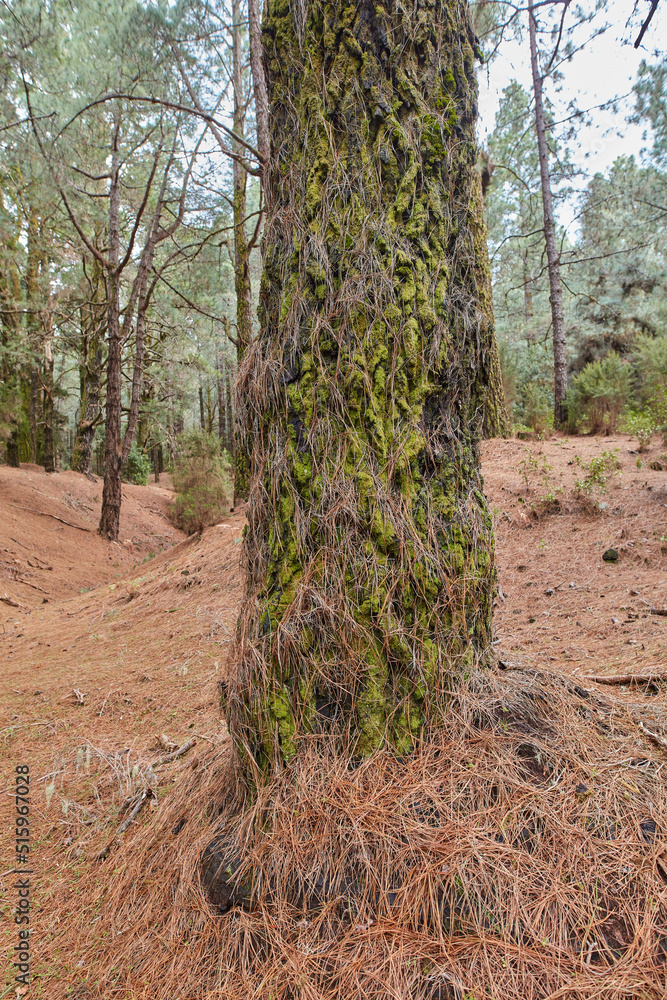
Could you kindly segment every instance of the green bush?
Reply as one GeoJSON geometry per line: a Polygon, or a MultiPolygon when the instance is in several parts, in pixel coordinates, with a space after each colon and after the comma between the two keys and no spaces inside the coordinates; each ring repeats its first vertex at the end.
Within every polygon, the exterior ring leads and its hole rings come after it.
{"type": "Polygon", "coordinates": [[[215,523],[226,514],[233,499],[233,488],[230,459],[226,452],[220,453],[218,439],[199,430],[194,430],[181,436],[177,443],[173,480],[177,495],[172,508],[173,517],[179,528],[190,535],[215,523]]]}
{"type": "Polygon", "coordinates": [[[135,441],[133,443],[123,470],[123,479],[127,482],[131,482],[138,485],[147,485],[149,481],[149,477],[151,468],[149,459],[137,445],[135,441]]]}
{"type": "Polygon", "coordinates": [[[630,379],[631,371],[629,365],[615,352],[610,352],[602,360],[593,362],[585,366],[573,380],[567,396],[568,420],[572,429],[579,429],[584,422],[592,433],[614,433],[617,429],[620,417],[629,400],[631,388],[630,379]]]}

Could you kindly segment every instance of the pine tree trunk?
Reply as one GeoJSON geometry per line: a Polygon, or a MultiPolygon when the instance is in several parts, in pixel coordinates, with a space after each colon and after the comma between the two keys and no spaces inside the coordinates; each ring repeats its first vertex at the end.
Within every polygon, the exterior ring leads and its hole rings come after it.
{"type": "Polygon", "coordinates": [[[418,0],[407,8],[397,3],[288,4],[269,0],[263,31],[271,107],[272,157],[266,176],[268,199],[259,337],[249,348],[236,388],[246,447],[252,455],[246,555],[249,576],[238,632],[237,667],[226,698],[230,727],[250,781],[261,781],[295,754],[301,736],[321,732],[364,756],[384,744],[403,752],[448,709],[449,693],[459,677],[489,660],[494,568],[492,522],[482,490],[478,453],[492,353],[492,329],[482,307],[486,277],[476,208],[474,32],[463,0],[418,0]]]}
{"type": "Polygon", "coordinates": [[[474,194],[475,218],[473,229],[476,246],[476,258],[480,270],[479,277],[480,298],[479,303],[484,320],[483,338],[490,341],[490,353],[488,379],[488,389],[484,414],[483,432],[484,438],[507,437],[511,436],[511,425],[507,409],[495,328],[492,291],[491,268],[488,253],[488,236],[484,213],[484,193],[482,173],[477,169],[475,173],[475,189],[474,194]]]}
{"type": "Polygon", "coordinates": [[[560,274],[560,259],[556,239],[546,137],[546,128],[543,105],[543,79],[540,73],[538,61],[534,7],[530,4],[528,14],[532,75],[535,106],[535,122],[540,170],[543,207],[544,233],[549,277],[552,320],[554,363],[554,427],[561,427],[567,420],[565,402],[567,390],[567,368],[565,331],[560,274]]]}
{"type": "Polygon", "coordinates": [[[226,439],[225,447],[231,457],[234,455],[235,447],[233,398],[232,379],[229,369],[227,367],[225,381],[225,407],[226,439]]]}
{"type": "Polygon", "coordinates": [[[108,336],[107,374],[103,493],[102,508],[98,533],[110,541],[118,541],[122,495],[121,395],[122,391],[119,303],[119,280],[117,275],[112,273],[109,277],[109,298],[107,318],[108,336]]]}
{"type": "Polygon", "coordinates": [[[54,362],[50,339],[46,339],[44,345],[43,388],[43,404],[44,468],[48,474],[56,471],[54,422],[55,418],[54,395],[54,362]]]}
{"type": "MultiPolygon", "coordinates": [[[[237,358],[240,365],[251,341],[252,325],[251,286],[249,260],[250,256],[246,229],[247,207],[246,191],[247,173],[238,161],[234,159],[233,168],[234,192],[233,197],[235,291],[236,295],[236,336],[237,358]]],[[[234,132],[244,138],[245,118],[245,97],[243,85],[240,27],[240,0],[232,0],[233,28],[233,82],[234,104],[234,132]]],[[[249,455],[246,449],[239,444],[235,449],[234,501],[247,498],[249,482],[249,455]]],[[[239,143],[234,142],[235,150],[240,154],[243,150],[239,143]]]]}
{"type": "Polygon", "coordinates": [[[204,402],[203,387],[200,380],[200,382],[198,391],[199,399],[200,427],[202,431],[206,431],[206,422],[205,415],[204,402]]]}
{"type": "Polygon", "coordinates": [[[122,360],[120,329],[120,192],[119,125],[117,121],[113,144],[109,208],[109,265],[107,277],[107,333],[108,339],[103,498],[98,533],[110,541],[118,541],[122,495],[122,444],[121,440],[122,360]]]}

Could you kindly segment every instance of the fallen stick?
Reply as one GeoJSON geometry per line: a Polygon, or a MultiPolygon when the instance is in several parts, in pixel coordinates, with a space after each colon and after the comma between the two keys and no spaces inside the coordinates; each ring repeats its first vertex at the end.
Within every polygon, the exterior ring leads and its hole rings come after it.
{"type": "Polygon", "coordinates": [[[10,540],[14,542],[28,551],[31,551],[30,548],[11,536],[10,535],[10,540]]]}
{"type": "Polygon", "coordinates": [[[660,616],[667,616],[667,608],[663,608],[651,607],[650,612],[652,614],[660,616]]]}
{"type": "Polygon", "coordinates": [[[20,509],[36,513],[42,516],[48,516],[64,524],[86,532],[90,532],[93,530],[75,524],[50,513],[44,512],[17,504],[11,504],[20,509]]]}
{"type": "Polygon", "coordinates": [[[601,684],[611,685],[642,684],[654,684],[658,682],[667,682],[667,674],[662,674],[636,675],[626,674],[624,675],[610,675],[588,676],[581,678],[588,682],[593,682],[601,684]]]}
{"type": "Polygon", "coordinates": [[[169,763],[183,755],[195,746],[197,740],[193,738],[188,741],[181,747],[171,753],[165,755],[160,758],[153,767],[159,767],[165,764],[169,763]]]}
{"type": "Polygon", "coordinates": [[[15,601],[11,598],[7,596],[1,596],[0,601],[12,607],[20,608],[24,606],[15,601]]]}
{"type": "Polygon", "coordinates": [[[139,799],[124,821],[120,824],[116,831],[116,836],[122,834],[130,825],[142,809],[148,797],[148,789],[144,789],[139,799]]]}
{"type": "Polygon", "coordinates": [[[644,734],[653,742],[664,751],[667,752],[667,740],[664,739],[651,731],[641,722],[639,722],[639,727],[644,734]]]}

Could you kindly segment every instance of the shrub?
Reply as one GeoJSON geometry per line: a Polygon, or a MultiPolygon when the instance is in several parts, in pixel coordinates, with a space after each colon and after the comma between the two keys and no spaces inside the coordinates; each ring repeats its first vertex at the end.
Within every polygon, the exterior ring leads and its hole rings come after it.
{"type": "Polygon", "coordinates": [[[233,487],[231,475],[231,462],[226,452],[220,453],[218,439],[199,430],[194,430],[183,435],[178,439],[175,460],[173,482],[177,495],[172,508],[173,517],[179,528],[190,535],[215,523],[227,513],[233,498],[233,487]]]}
{"type": "Polygon", "coordinates": [[[583,422],[587,423],[590,431],[594,433],[605,432],[609,434],[616,431],[620,417],[628,401],[630,394],[630,368],[616,352],[610,352],[604,359],[587,364],[573,380],[567,397],[568,417],[570,425],[576,428],[583,422]]]}
{"type": "Polygon", "coordinates": [[[647,408],[641,411],[633,410],[629,411],[626,415],[623,422],[623,428],[625,432],[637,438],[640,452],[644,452],[649,449],[652,437],[657,428],[655,420],[653,416],[647,408]]]}
{"type": "Polygon", "coordinates": [[[134,441],[133,443],[123,470],[123,480],[139,485],[147,485],[149,481],[150,469],[150,463],[148,458],[134,441]]]}

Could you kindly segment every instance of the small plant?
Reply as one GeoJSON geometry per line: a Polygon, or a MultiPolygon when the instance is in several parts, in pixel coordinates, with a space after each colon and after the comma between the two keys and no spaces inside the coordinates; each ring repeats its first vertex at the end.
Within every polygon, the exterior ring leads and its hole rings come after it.
{"type": "Polygon", "coordinates": [[[172,510],[177,526],[187,533],[192,534],[214,524],[227,513],[233,498],[233,487],[231,475],[231,463],[226,451],[221,456],[217,439],[199,430],[193,430],[179,438],[174,470],[174,486],[177,494],[172,510]]]}
{"type": "Polygon", "coordinates": [[[549,473],[553,467],[547,463],[546,458],[543,457],[541,463],[537,456],[529,449],[526,449],[524,456],[518,465],[527,491],[530,489],[530,477],[533,475],[540,475],[544,477],[545,485],[549,483],[549,473]]]}
{"type": "Polygon", "coordinates": [[[644,452],[649,449],[652,437],[656,430],[656,423],[652,414],[648,409],[638,411],[630,411],[627,415],[623,423],[624,430],[629,434],[637,438],[640,452],[644,452]]]}
{"type": "Polygon", "coordinates": [[[131,482],[137,485],[147,485],[149,481],[150,469],[150,463],[147,457],[134,441],[133,443],[123,470],[123,479],[127,482],[131,482]]]}
{"type": "Polygon", "coordinates": [[[621,466],[618,456],[618,449],[603,451],[600,456],[594,456],[589,463],[581,463],[586,473],[585,478],[575,481],[575,489],[583,503],[584,509],[591,513],[600,513],[608,506],[595,497],[596,492],[606,490],[610,475],[619,470],[621,466]]]}

